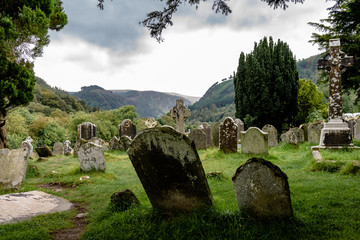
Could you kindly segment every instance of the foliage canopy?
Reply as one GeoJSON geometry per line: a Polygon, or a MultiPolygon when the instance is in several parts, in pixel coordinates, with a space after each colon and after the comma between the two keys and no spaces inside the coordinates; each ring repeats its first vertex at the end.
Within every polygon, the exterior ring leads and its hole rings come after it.
{"type": "Polygon", "coordinates": [[[271,124],[278,129],[282,129],[282,124],[286,123],[289,124],[294,123],[294,118],[298,111],[298,104],[297,100],[298,92],[298,72],[296,66],[296,61],[288,45],[280,40],[275,44],[271,36],[268,40],[265,36],[259,43],[255,43],[253,51],[245,56],[243,52],[240,54],[239,63],[234,81],[236,114],[236,117],[242,119],[248,127],[253,126],[262,127],[266,124],[271,124]]]}

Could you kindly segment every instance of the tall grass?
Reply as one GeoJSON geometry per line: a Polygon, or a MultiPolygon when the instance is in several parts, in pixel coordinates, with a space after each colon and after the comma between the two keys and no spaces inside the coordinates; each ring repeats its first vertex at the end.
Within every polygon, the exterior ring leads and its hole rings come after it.
{"type": "MultiPolygon", "coordinates": [[[[106,172],[94,172],[84,173],[80,171],[78,160],[70,156],[48,158],[48,162],[38,162],[31,160],[30,165],[35,166],[29,173],[24,186],[18,192],[38,189],[49,193],[63,197],[73,202],[79,202],[88,205],[88,225],[82,239],[360,239],[360,174],[345,175],[338,172],[312,171],[310,167],[314,161],[309,144],[304,144],[297,146],[282,144],[269,150],[269,154],[260,156],[279,166],[288,176],[294,213],[294,218],[288,221],[270,222],[259,222],[252,219],[244,219],[239,212],[231,179],[237,168],[250,158],[259,155],[250,155],[238,153],[230,154],[224,154],[216,149],[200,150],[199,155],[206,173],[210,172],[221,171],[221,178],[207,178],[214,200],[215,206],[207,211],[197,212],[182,217],[170,219],[164,219],[153,209],[129,159],[125,152],[113,151],[105,153],[106,165],[106,172]],[[110,196],[115,192],[120,191],[127,188],[132,189],[142,205],[132,207],[125,212],[114,211],[110,204],[110,196]],[[64,187],[59,191],[55,189],[43,188],[44,183],[64,183],[64,187]],[[91,179],[79,180],[82,175],[87,175],[91,179]]],[[[77,214],[76,210],[71,210],[66,212],[40,216],[24,222],[0,226],[0,239],[51,239],[50,233],[55,230],[67,228],[74,226],[70,219],[77,214]]],[[[0,191],[1,195],[9,191],[0,191]]],[[[359,157],[360,151],[355,155],[359,157]]]]}

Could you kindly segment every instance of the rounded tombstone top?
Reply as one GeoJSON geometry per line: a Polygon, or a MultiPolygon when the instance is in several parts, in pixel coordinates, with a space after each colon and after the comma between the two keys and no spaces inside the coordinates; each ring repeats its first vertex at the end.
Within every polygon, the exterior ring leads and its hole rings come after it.
{"type": "Polygon", "coordinates": [[[133,122],[129,119],[126,119],[122,121],[121,125],[125,126],[126,127],[130,127],[132,123],[133,122]]]}

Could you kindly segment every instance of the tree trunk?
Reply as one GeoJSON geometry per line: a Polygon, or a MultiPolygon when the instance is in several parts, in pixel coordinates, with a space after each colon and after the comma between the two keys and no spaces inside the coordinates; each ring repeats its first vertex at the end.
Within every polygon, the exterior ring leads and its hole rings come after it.
{"type": "Polygon", "coordinates": [[[0,112],[0,149],[6,148],[10,148],[9,144],[8,144],[6,132],[5,128],[5,124],[6,120],[5,120],[6,115],[4,116],[5,115],[0,112]]]}

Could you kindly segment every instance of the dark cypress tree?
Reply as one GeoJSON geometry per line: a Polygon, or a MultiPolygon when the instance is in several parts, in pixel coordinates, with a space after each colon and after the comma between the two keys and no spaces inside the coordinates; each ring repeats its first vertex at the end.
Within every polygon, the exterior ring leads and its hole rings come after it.
{"type": "Polygon", "coordinates": [[[283,123],[291,124],[298,111],[297,105],[298,87],[299,76],[296,66],[296,61],[288,45],[280,40],[274,44],[273,39],[264,37],[259,44],[255,43],[253,51],[245,56],[243,52],[240,54],[239,63],[234,81],[236,113],[236,117],[243,119],[247,127],[254,126],[261,127],[267,124],[273,124],[277,129],[281,130],[283,123]]]}

